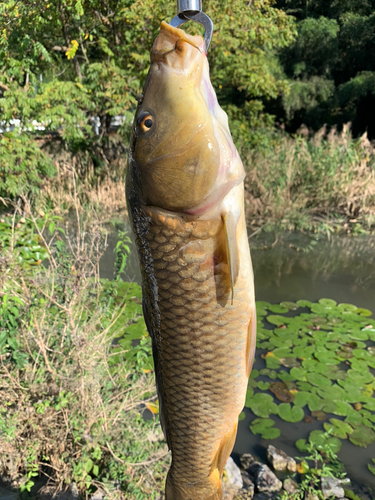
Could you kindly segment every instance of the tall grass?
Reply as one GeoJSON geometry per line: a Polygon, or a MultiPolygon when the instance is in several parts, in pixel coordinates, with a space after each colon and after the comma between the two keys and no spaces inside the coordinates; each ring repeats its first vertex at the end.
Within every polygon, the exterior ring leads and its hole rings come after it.
{"type": "Polygon", "coordinates": [[[246,185],[247,196],[247,216],[265,220],[280,221],[284,219],[297,220],[303,216],[320,217],[340,216],[347,220],[359,220],[369,229],[375,222],[375,149],[365,135],[355,141],[351,136],[348,124],[340,133],[333,129],[327,134],[324,128],[309,139],[306,130],[294,138],[287,136],[265,148],[250,152],[243,158],[247,171],[246,185]]]}
{"type": "Polygon", "coordinates": [[[139,305],[119,276],[105,286],[99,278],[100,259],[106,247],[106,233],[99,221],[93,217],[88,223],[81,220],[78,206],[75,232],[68,234],[57,217],[45,215],[21,214],[16,206],[16,212],[1,219],[2,229],[10,237],[0,240],[0,361],[0,476],[22,492],[34,491],[36,482],[44,479],[42,491],[52,493],[65,489],[74,482],[80,494],[87,497],[97,490],[104,492],[108,498],[125,499],[152,499],[161,488],[161,481],[167,466],[167,449],[157,419],[144,420],[142,414],[147,404],[156,398],[152,373],[137,361],[129,361],[129,347],[122,347],[121,336],[125,326],[139,318],[139,305]],[[36,250],[23,260],[25,243],[36,250]],[[41,251],[47,259],[41,266],[41,251]],[[135,313],[126,312],[132,306],[135,313]]]}

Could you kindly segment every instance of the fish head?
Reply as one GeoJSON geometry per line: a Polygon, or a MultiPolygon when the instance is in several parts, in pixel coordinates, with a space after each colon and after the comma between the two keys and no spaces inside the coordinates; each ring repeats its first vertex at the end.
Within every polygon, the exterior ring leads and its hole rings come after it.
{"type": "Polygon", "coordinates": [[[143,96],[136,113],[130,152],[130,168],[133,176],[136,180],[138,195],[145,204],[179,212],[194,213],[205,212],[220,200],[230,184],[237,184],[243,180],[243,169],[228,167],[228,163],[238,163],[239,158],[232,141],[228,127],[226,115],[219,106],[209,78],[209,69],[202,37],[187,35],[183,30],[173,27],[164,22],[151,50],[151,67],[144,87],[143,96]]]}

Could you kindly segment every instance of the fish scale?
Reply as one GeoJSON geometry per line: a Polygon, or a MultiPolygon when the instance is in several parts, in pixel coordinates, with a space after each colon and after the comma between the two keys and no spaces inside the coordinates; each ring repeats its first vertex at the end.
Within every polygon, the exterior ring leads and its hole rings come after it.
{"type": "Polygon", "coordinates": [[[142,269],[143,310],[147,328],[152,339],[156,381],[160,405],[160,419],[172,456],[172,464],[166,479],[166,500],[222,500],[221,477],[225,463],[234,445],[239,414],[244,404],[248,378],[254,357],[256,325],[253,278],[244,211],[244,168],[231,138],[227,115],[220,107],[209,78],[209,70],[203,38],[189,35],[174,26],[162,22],[151,52],[151,66],[136,113],[130,146],[126,188],[128,208],[142,269]]]}
{"type": "Polygon", "coordinates": [[[228,277],[228,265],[219,249],[224,237],[222,220],[218,217],[212,220],[188,221],[189,217],[170,214],[158,209],[143,206],[142,224],[137,228],[137,220],[134,220],[134,229],[137,236],[142,268],[146,269],[146,263],[141,260],[147,256],[148,272],[143,274],[143,280],[150,281],[150,260],[154,269],[151,273],[157,284],[157,292],[151,293],[152,286],[144,286],[144,300],[149,318],[148,325],[155,347],[158,384],[164,428],[172,454],[172,465],[169,479],[185,485],[202,484],[202,496],[195,496],[194,500],[205,500],[215,493],[217,486],[211,490],[209,479],[217,465],[217,456],[228,434],[235,431],[239,413],[242,409],[246,388],[244,380],[248,375],[246,355],[250,321],[253,313],[249,285],[239,276],[233,302],[230,306],[230,283],[228,277]],[[219,254],[215,262],[215,252],[219,254]]]}

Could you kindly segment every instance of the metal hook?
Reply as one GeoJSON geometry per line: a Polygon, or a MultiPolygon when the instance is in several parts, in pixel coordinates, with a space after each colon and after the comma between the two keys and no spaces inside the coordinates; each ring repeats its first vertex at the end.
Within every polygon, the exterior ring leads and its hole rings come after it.
{"type": "Polygon", "coordinates": [[[202,0],[177,0],[177,14],[172,20],[169,24],[174,27],[179,27],[188,21],[191,20],[202,24],[205,29],[204,42],[205,40],[206,53],[210,45],[213,33],[213,23],[211,19],[202,11],[202,0]]]}

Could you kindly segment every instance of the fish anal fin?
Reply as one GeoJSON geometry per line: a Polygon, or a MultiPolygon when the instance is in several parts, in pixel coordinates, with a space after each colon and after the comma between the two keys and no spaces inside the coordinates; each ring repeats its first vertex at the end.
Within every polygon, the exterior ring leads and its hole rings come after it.
{"type": "Polygon", "coordinates": [[[239,216],[231,211],[228,211],[222,214],[222,218],[224,225],[226,248],[231,287],[231,302],[233,306],[234,294],[234,287],[236,283],[238,277],[240,264],[239,263],[239,256],[237,238],[237,228],[239,216]]]}
{"type": "Polygon", "coordinates": [[[225,465],[233,449],[237,433],[238,421],[236,423],[229,433],[227,433],[221,441],[218,448],[213,464],[213,473],[217,469],[221,478],[225,465]]]}

